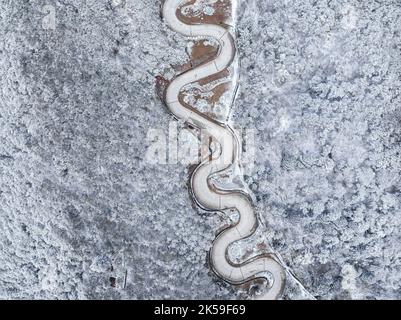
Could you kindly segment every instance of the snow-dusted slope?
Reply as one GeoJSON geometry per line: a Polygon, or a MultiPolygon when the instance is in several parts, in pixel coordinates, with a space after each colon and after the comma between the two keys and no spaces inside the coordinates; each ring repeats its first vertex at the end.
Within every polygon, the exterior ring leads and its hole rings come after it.
{"type": "MultiPolygon", "coordinates": [[[[154,143],[148,131],[167,134],[171,118],[155,91],[155,76],[171,78],[176,71],[171,67],[187,63],[186,40],[168,28],[159,17],[159,1],[89,0],[30,2],[18,0],[0,2],[0,21],[0,232],[0,298],[236,298],[235,292],[208,271],[205,258],[215,231],[224,221],[191,207],[186,184],[189,173],[184,163],[173,165],[152,165],[146,159],[147,150],[154,143]],[[48,9],[43,4],[54,6],[55,24],[48,9]]],[[[242,127],[255,129],[255,165],[245,178],[256,196],[258,213],[268,224],[252,242],[231,247],[230,253],[235,258],[267,238],[311,294],[324,298],[400,298],[400,157],[400,9],[398,1],[242,1],[238,15],[238,41],[241,64],[241,89],[233,119],[242,127]]],[[[302,296],[295,285],[287,287],[284,298],[296,298],[302,296]]]]}

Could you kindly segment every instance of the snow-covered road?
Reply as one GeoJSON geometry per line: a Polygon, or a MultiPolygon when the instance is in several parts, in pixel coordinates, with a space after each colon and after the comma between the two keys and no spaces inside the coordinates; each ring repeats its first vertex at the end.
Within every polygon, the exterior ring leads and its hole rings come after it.
{"type": "Polygon", "coordinates": [[[180,92],[184,86],[222,71],[231,65],[236,51],[233,37],[229,31],[221,26],[209,24],[190,25],[182,22],[177,16],[177,11],[182,0],[166,0],[163,9],[163,15],[166,22],[173,30],[185,36],[202,38],[211,37],[219,42],[219,51],[215,59],[197,67],[175,78],[167,88],[165,99],[166,103],[173,114],[178,118],[202,130],[221,147],[214,149],[212,156],[205,159],[194,172],[191,182],[192,191],[199,205],[208,210],[222,211],[234,208],[239,212],[240,216],[238,223],[232,225],[221,232],[216,238],[210,252],[210,262],[215,273],[226,281],[234,285],[246,283],[257,278],[268,278],[269,287],[264,294],[257,296],[258,299],[277,299],[283,290],[285,278],[284,270],[273,255],[262,255],[240,264],[233,263],[228,257],[227,250],[230,244],[236,241],[251,236],[257,227],[257,220],[249,198],[242,192],[220,190],[210,182],[210,176],[230,168],[238,156],[240,147],[237,137],[228,124],[219,122],[182,103],[179,98],[180,92]]]}

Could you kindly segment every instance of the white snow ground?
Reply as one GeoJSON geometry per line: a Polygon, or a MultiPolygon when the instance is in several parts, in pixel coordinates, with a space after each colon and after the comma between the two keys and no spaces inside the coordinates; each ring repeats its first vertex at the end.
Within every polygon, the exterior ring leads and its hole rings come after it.
{"type": "MultiPolygon", "coordinates": [[[[146,139],[150,129],[167,132],[172,118],[156,94],[155,76],[171,77],[174,73],[172,66],[186,62],[186,40],[168,29],[159,17],[159,0],[138,1],[74,0],[12,1],[2,0],[0,8],[0,75],[0,298],[136,299],[161,298],[237,298],[236,290],[218,280],[208,269],[206,256],[215,232],[223,223],[219,217],[193,208],[187,189],[188,167],[182,164],[152,165],[144,157],[152,142],[146,139]]],[[[241,90],[235,106],[233,118],[237,126],[256,130],[256,155],[253,170],[247,173],[246,180],[255,196],[258,211],[266,225],[260,229],[253,243],[241,244],[238,253],[260,241],[269,241],[309,292],[320,299],[350,298],[401,298],[400,132],[401,8],[399,1],[325,1],[249,1],[241,1],[238,19],[238,44],[241,61],[241,90]]],[[[291,299],[304,297],[298,288],[290,282],[283,297],[291,299]]]]}

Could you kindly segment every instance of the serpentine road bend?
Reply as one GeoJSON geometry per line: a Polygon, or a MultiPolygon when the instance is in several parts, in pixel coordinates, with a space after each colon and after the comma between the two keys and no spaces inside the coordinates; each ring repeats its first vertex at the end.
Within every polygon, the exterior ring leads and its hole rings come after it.
{"type": "Polygon", "coordinates": [[[276,299],[281,295],[285,280],[285,272],[272,253],[254,258],[238,265],[231,261],[227,251],[230,244],[241,239],[251,236],[257,227],[257,219],[248,196],[242,192],[222,190],[213,185],[210,179],[214,174],[221,172],[231,167],[239,155],[240,145],[237,137],[228,124],[219,122],[189,106],[183,104],[179,98],[180,92],[185,85],[198,81],[221,71],[231,65],[236,53],[234,39],[230,32],[221,26],[212,24],[187,24],[178,19],[177,13],[182,0],[166,0],[163,6],[163,17],[171,29],[187,37],[196,38],[215,38],[219,43],[219,51],[214,60],[207,62],[176,77],[170,84],[166,90],[165,101],[174,116],[203,131],[208,136],[218,143],[219,147],[197,167],[192,176],[191,181],[192,192],[199,205],[207,210],[220,211],[231,209],[236,209],[240,215],[239,221],[222,231],[216,238],[210,251],[210,263],[214,272],[224,280],[234,285],[239,285],[262,278],[267,280],[268,286],[265,293],[255,296],[255,299],[276,299]]]}

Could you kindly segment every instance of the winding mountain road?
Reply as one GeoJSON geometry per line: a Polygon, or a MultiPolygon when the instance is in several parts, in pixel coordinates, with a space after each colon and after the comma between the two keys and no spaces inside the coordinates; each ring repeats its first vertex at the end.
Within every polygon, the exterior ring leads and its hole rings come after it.
{"type": "Polygon", "coordinates": [[[191,181],[192,192],[199,205],[207,210],[220,211],[231,209],[236,209],[240,215],[239,221],[222,231],[216,238],[210,251],[210,261],[213,271],[224,280],[234,285],[240,285],[259,278],[267,279],[268,287],[265,293],[254,297],[258,299],[277,299],[283,290],[285,279],[285,272],[272,253],[256,257],[241,264],[237,264],[231,261],[227,252],[229,245],[236,241],[249,237],[254,233],[258,223],[257,219],[248,196],[242,192],[222,190],[217,188],[210,180],[212,176],[231,167],[239,155],[240,145],[235,133],[228,124],[219,122],[212,118],[181,102],[179,98],[180,93],[184,86],[222,71],[232,64],[236,52],[234,39],[228,30],[218,25],[208,24],[186,24],[179,20],[177,13],[182,0],[166,0],[163,7],[163,17],[171,29],[187,37],[196,38],[215,38],[219,43],[219,51],[214,60],[207,62],[176,77],[167,88],[165,96],[165,102],[173,114],[178,118],[202,130],[219,146],[210,156],[203,160],[194,172],[191,181]]]}

